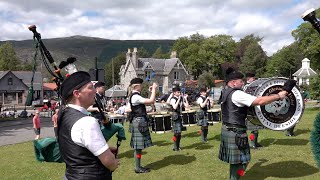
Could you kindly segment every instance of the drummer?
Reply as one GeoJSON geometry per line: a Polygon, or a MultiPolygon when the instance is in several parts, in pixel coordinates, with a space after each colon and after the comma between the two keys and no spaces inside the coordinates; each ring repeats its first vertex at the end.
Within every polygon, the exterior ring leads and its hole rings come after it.
{"type": "Polygon", "coordinates": [[[181,150],[180,146],[181,134],[183,127],[181,115],[182,111],[184,111],[189,105],[187,99],[187,95],[183,96],[181,96],[181,92],[180,87],[174,87],[172,90],[172,94],[170,98],[171,111],[174,113],[172,113],[172,117],[173,131],[174,135],[172,139],[174,143],[173,151],[179,151],[181,150]]]}
{"type": "Polygon", "coordinates": [[[228,68],[226,73],[227,77],[226,84],[227,82],[227,88],[222,91],[222,97],[221,108],[222,116],[221,141],[219,155],[219,159],[230,164],[230,179],[238,179],[245,174],[244,172],[251,158],[250,155],[250,149],[248,143],[248,139],[246,131],[246,126],[245,122],[247,114],[248,107],[252,106],[261,105],[265,105],[277,100],[284,99],[288,93],[286,92],[290,91],[296,82],[288,80],[282,89],[286,89],[287,91],[283,90],[277,94],[273,94],[269,96],[256,97],[246,93],[241,90],[242,86],[244,85],[243,78],[244,77],[242,73],[235,71],[231,68],[228,68]]]}
{"type": "Polygon", "coordinates": [[[208,120],[207,109],[208,111],[211,107],[211,105],[209,97],[207,97],[207,89],[205,88],[201,88],[200,91],[200,95],[197,100],[197,103],[200,107],[200,109],[197,114],[198,116],[198,125],[201,126],[201,141],[203,142],[207,142],[208,126],[208,120]]]}
{"type": "MultiPolygon", "coordinates": [[[[262,147],[262,145],[258,143],[259,128],[260,127],[253,124],[249,121],[245,121],[247,122],[247,129],[252,131],[249,137],[250,141],[249,142],[250,148],[256,149],[260,147],[262,147]]],[[[246,85],[244,87],[244,91],[254,80],[255,82],[255,74],[253,73],[246,73],[246,85]]]]}

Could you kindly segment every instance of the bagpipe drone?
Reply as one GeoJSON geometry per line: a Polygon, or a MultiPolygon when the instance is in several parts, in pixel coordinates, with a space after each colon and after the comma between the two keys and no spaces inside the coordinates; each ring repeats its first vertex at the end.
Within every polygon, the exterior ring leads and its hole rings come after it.
{"type": "MultiPolygon", "coordinates": [[[[311,144],[311,148],[316,160],[318,168],[320,168],[320,113],[318,113],[315,119],[314,123],[314,127],[312,131],[311,132],[310,138],[311,144]]],[[[317,31],[320,35],[320,22],[316,17],[315,9],[312,8],[304,12],[302,15],[303,20],[306,21],[310,22],[312,25],[317,31]]]]}
{"type": "MultiPolygon", "coordinates": [[[[28,91],[28,95],[26,101],[26,106],[30,106],[32,104],[33,96],[33,79],[36,68],[36,62],[39,51],[41,55],[41,59],[47,70],[53,78],[52,79],[57,86],[56,90],[58,95],[58,98],[61,99],[61,95],[60,88],[62,82],[72,73],[77,72],[77,69],[74,63],[77,59],[73,57],[68,58],[66,61],[62,61],[58,67],[50,53],[42,41],[40,33],[37,32],[35,24],[27,28],[33,32],[33,38],[35,45],[36,50],[34,55],[33,64],[33,75],[31,81],[31,85],[28,91]],[[61,69],[63,69],[67,72],[66,77],[63,77],[61,73],[61,69]]],[[[38,161],[57,162],[61,162],[63,161],[59,150],[59,146],[56,138],[44,138],[39,140],[34,140],[34,146],[36,158],[38,161]]],[[[94,100],[98,106],[99,112],[104,120],[100,125],[100,128],[104,137],[107,141],[115,134],[117,133],[117,149],[114,153],[117,158],[118,150],[121,144],[121,141],[126,139],[124,129],[121,123],[113,123],[109,121],[96,99],[94,100]]],[[[60,100],[59,104],[61,110],[65,105],[60,100]]]]}

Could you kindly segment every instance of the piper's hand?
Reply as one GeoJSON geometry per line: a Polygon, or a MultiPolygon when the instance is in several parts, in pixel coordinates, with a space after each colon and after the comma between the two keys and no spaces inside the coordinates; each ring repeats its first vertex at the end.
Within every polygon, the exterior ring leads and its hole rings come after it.
{"type": "Polygon", "coordinates": [[[152,88],[155,89],[157,88],[157,84],[155,82],[152,84],[152,88]]]}
{"type": "Polygon", "coordinates": [[[295,85],[296,85],[296,81],[291,79],[287,80],[284,84],[284,85],[282,89],[288,92],[290,92],[295,85]]]}

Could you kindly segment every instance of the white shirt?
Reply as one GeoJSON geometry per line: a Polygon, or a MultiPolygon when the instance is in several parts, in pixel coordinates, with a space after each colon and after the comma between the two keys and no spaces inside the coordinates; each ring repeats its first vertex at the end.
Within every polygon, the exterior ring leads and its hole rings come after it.
{"type": "Polygon", "coordinates": [[[243,107],[246,106],[250,107],[252,103],[257,97],[255,96],[253,96],[244,92],[240,90],[236,90],[232,95],[231,99],[234,104],[239,107],[243,107]]]}
{"type": "MultiPolygon", "coordinates": [[[[100,129],[100,127],[97,119],[93,117],[87,116],[80,119],[72,126],[71,131],[71,137],[73,142],[82,147],[86,148],[96,156],[98,156],[107,150],[109,147],[100,129]]],[[[67,106],[74,109],[78,110],[84,114],[88,114],[88,112],[85,108],[72,104],[68,104],[67,106]]]]}
{"type": "MultiPolygon", "coordinates": [[[[144,104],[145,100],[145,98],[144,98],[139,94],[141,93],[137,94],[136,94],[132,96],[131,100],[132,106],[135,106],[140,104],[144,104]]],[[[132,91],[132,93],[137,92],[139,91],[132,91]]]]}

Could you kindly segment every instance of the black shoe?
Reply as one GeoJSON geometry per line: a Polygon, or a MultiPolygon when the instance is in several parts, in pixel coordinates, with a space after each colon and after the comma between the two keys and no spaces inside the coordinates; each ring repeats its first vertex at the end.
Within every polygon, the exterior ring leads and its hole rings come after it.
{"type": "Polygon", "coordinates": [[[140,169],[136,170],[135,169],[135,173],[146,173],[150,172],[150,169],[141,167],[140,169]]]}
{"type": "Polygon", "coordinates": [[[293,134],[286,134],[286,136],[292,137],[296,135],[293,134]]]}
{"type": "Polygon", "coordinates": [[[142,169],[146,170],[151,171],[150,168],[144,167],[140,167],[140,169],[142,169]]]}
{"type": "Polygon", "coordinates": [[[173,151],[181,151],[183,149],[179,148],[177,149],[173,149],[173,151]]]}
{"type": "Polygon", "coordinates": [[[252,149],[258,149],[258,147],[254,145],[249,147],[252,149]]]}
{"type": "Polygon", "coordinates": [[[257,143],[256,146],[256,147],[260,148],[258,147],[263,147],[261,144],[257,143]]]}

